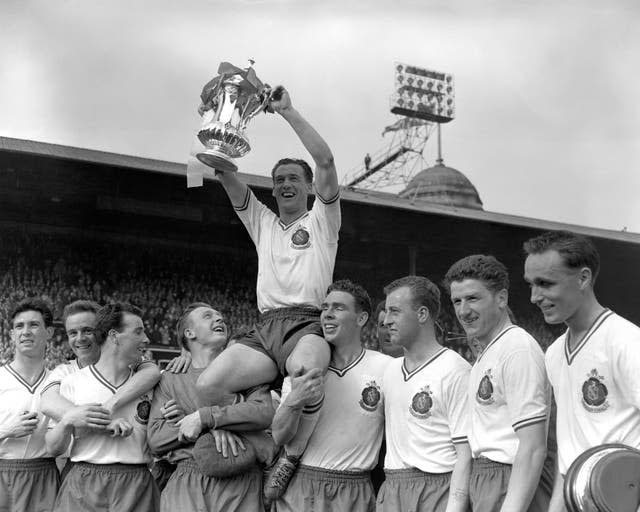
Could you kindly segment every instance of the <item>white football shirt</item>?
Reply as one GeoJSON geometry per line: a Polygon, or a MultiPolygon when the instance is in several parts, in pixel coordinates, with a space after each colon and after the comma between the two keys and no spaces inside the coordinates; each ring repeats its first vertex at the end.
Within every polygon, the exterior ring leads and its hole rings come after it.
{"type": "MultiPolygon", "coordinates": [[[[123,418],[133,426],[133,433],[127,437],[113,437],[99,433],[85,433],[78,437],[74,437],[70,455],[70,459],[74,462],[87,462],[97,464],[107,464],[116,463],[131,464],[150,463],[152,459],[147,445],[146,436],[147,425],[151,406],[152,393],[150,392],[116,409],[114,418],[123,418]]],[[[91,403],[103,403],[111,397],[118,389],[99,373],[93,364],[63,378],[60,387],[60,395],[77,405],[83,405],[91,403]]]]}
{"type": "Polygon", "coordinates": [[[50,372],[45,368],[31,386],[9,363],[7,365],[0,367],[0,425],[6,425],[14,421],[26,411],[38,413],[38,424],[36,430],[30,435],[19,438],[6,438],[0,441],[0,459],[28,459],[48,457],[45,443],[45,439],[49,418],[39,411],[41,391],[44,386],[50,372]]]}
{"type": "Polygon", "coordinates": [[[640,449],[640,328],[609,310],[605,310],[596,320],[585,335],[573,349],[569,350],[569,331],[558,338],[547,350],[545,360],[548,376],[554,391],[557,404],[557,433],[559,470],[564,475],[573,461],[587,449],[606,443],[621,443],[640,449]]]}
{"type": "MultiPolygon", "coordinates": [[[[301,459],[301,464],[335,471],[370,471],[376,465],[383,435],[384,425],[384,392],[382,388],[382,381],[385,368],[392,358],[378,352],[363,349],[358,358],[345,368],[340,369],[330,366],[325,378],[325,398],[319,413],[319,419],[301,459]]],[[[286,377],[283,387],[283,402],[290,391],[290,378],[286,377]]]]}
{"type": "Polygon", "coordinates": [[[385,421],[387,452],[384,465],[386,469],[403,469],[416,468],[424,472],[435,473],[444,473],[452,471],[457,459],[454,444],[467,442],[468,424],[467,394],[470,364],[454,351],[443,348],[419,367],[409,373],[405,365],[405,358],[393,359],[386,368],[382,385],[385,395],[385,421]]]}
{"type": "Polygon", "coordinates": [[[519,443],[516,431],[523,427],[548,421],[551,396],[551,390],[546,375],[544,361],[544,353],[534,338],[521,328],[511,324],[504,329],[488,344],[471,369],[469,381],[470,430],[469,435],[469,442],[474,458],[482,456],[504,464],[513,464],[519,443]]]}
{"type": "Polygon", "coordinates": [[[332,281],[341,219],[339,193],[326,201],[317,194],[311,210],[305,213],[298,219],[286,225],[267,207],[255,198],[251,190],[247,189],[247,194],[242,205],[234,208],[247,230],[256,247],[258,256],[257,301],[260,312],[279,308],[297,306],[307,306],[319,308],[332,281]]]}

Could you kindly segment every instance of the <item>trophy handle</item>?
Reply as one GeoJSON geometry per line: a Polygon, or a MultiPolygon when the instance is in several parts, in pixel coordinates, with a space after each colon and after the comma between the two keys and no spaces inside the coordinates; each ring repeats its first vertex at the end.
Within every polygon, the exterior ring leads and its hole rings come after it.
{"type": "Polygon", "coordinates": [[[270,99],[271,93],[271,87],[265,86],[262,92],[264,98],[259,108],[256,109],[251,113],[247,116],[243,122],[243,128],[246,128],[247,123],[254,117],[259,113],[265,111],[268,105],[270,99]]]}

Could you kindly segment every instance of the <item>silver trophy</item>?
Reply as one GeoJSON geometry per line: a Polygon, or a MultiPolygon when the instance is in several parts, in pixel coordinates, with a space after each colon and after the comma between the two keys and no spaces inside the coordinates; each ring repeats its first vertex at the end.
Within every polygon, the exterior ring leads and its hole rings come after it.
{"type": "Polygon", "coordinates": [[[270,87],[259,80],[251,66],[245,69],[239,68],[229,63],[224,62],[219,65],[218,75],[205,85],[201,94],[202,103],[198,111],[203,117],[202,126],[198,133],[198,138],[206,150],[196,154],[197,159],[206,165],[220,171],[238,171],[233,159],[241,157],[250,151],[250,144],[244,133],[250,120],[268,107],[271,91],[270,87]]]}

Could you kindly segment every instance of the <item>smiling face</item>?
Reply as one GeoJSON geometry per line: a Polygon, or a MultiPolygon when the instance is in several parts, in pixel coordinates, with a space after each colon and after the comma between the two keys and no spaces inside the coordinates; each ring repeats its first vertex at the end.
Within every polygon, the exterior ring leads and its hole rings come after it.
{"type": "Polygon", "coordinates": [[[334,290],[328,294],[321,306],[321,315],[320,319],[325,339],[329,344],[336,345],[354,343],[360,344],[360,330],[366,323],[368,316],[366,312],[357,312],[354,297],[348,292],[334,290]]]}
{"type": "Polygon", "coordinates": [[[223,348],[227,345],[228,333],[227,326],[221,313],[209,307],[202,306],[195,309],[189,314],[187,326],[185,333],[187,340],[198,343],[204,346],[212,346],[218,348],[223,348]]]}
{"type": "Polygon", "coordinates": [[[307,209],[307,199],[312,190],[312,185],[306,181],[304,169],[300,165],[293,163],[280,165],[275,171],[273,177],[273,188],[272,195],[276,200],[280,214],[284,213],[290,215],[303,214],[307,209]]]}
{"type": "Polygon", "coordinates": [[[15,316],[10,333],[17,355],[28,357],[44,358],[47,341],[52,337],[52,328],[47,328],[41,313],[37,311],[28,310],[19,313],[15,316]]]}
{"type": "Polygon", "coordinates": [[[141,318],[137,315],[125,312],[122,318],[121,326],[119,331],[111,331],[110,335],[115,336],[116,342],[119,347],[119,351],[120,355],[127,363],[132,364],[139,362],[147,349],[149,341],[144,328],[144,324],[141,318]]]}
{"type": "Polygon", "coordinates": [[[503,324],[506,312],[508,292],[504,289],[497,292],[490,290],[483,281],[476,279],[466,279],[462,281],[453,281],[450,285],[450,293],[456,316],[469,339],[475,338],[482,343],[488,343],[498,334],[498,330],[503,324]]]}
{"type": "Polygon", "coordinates": [[[567,266],[562,256],[556,250],[550,250],[539,254],[530,254],[525,260],[525,279],[530,286],[531,292],[530,301],[539,307],[543,314],[545,321],[550,324],[557,324],[570,321],[583,304],[584,300],[584,292],[590,281],[590,271],[586,269],[573,269],[567,266]]]}
{"type": "Polygon", "coordinates": [[[95,335],[96,315],[92,312],[78,312],[67,317],[65,323],[65,329],[67,334],[69,345],[81,366],[94,363],[99,359],[100,353],[100,348],[96,340],[95,335]]]}

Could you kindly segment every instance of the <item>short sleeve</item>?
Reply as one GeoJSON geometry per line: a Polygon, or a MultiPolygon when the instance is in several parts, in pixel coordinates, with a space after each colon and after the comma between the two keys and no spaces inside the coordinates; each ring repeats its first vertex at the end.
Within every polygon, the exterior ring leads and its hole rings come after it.
{"type": "Polygon", "coordinates": [[[62,380],[66,374],[63,369],[63,365],[57,365],[51,372],[47,378],[47,381],[43,387],[40,393],[41,395],[53,387],[60,386],[62,380]]]}
{"type": "Polygon", "coordinates": [[[453,444],[468,443],[469,421],[468,394],[468,385],[470,370],[468,364],[460,364],[445,382],[446,387],[447,413],[451,432],[451,436],[453,444]]]}
{"type": "Polygon", "coordinates": [[[638,409],[640,409],[640,371],[640,329],[629,322],[620,331],[615,334],[615,339],[609,344],[610,348],[613,352],[613,367],[611,373],[618,385],[627,401],[638,409]]]}
{"type": "Polygon", "coordinates": [[[550,400],[550,389],[545,370],[545,365],[542,353],[538,354],[527,349],[514,351],[505,359],[502,369],[502,376],[506,402],[512,424],[514,430],[537,423],[547,421],[549,412],[550,400]]]}
{"type": "Polygon", "coordinates": [[[256,247],[259,246],[262,222],[264,218],[271,216],[275,217],[274,213],[256,198],[252,191],[247,186],[247,191],[244,199],[241,205],[233,207],[242,223],[243,223],[256,247]]]}
{"type": "Polygon", "coordinates": [[[326,200],[317,193],[312,209],[322,232],[328,243],[337,243],[339,231],[341,226],[341,211],[339,193],[338,191],[335,196],[326,200]]]}

